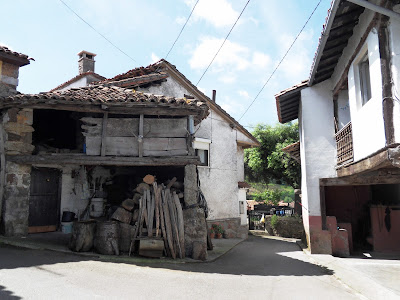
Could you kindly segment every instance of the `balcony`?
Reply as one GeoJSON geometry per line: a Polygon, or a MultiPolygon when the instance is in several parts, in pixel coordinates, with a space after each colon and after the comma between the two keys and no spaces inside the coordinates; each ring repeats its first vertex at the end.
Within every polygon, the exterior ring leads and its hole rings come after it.
{"type": "Polygon", "coordinates": [[[348,124],[347,124],[335,134],[335,137],[337,149],[337,166],[339,166],[347,164],[351,162],[353,162],[354,158],[353,157],[353,147],[352,130],[352,126],[350,121],[348,124]]]}

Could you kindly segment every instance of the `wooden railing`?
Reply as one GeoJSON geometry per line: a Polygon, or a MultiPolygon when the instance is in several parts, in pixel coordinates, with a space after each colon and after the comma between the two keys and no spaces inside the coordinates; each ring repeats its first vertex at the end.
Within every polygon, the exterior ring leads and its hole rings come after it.
{"type": "Polygon", "coordinates": [[[336,133],[335,136],[337,148],[337,165],[341,165],[353,161],[353,147],[352,130],[352,126],[350,121],[349,123],[336,133]]]}

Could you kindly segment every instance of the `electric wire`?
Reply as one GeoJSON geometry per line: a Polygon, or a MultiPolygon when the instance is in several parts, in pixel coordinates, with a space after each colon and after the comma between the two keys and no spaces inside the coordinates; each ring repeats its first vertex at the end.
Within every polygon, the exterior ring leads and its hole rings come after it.
{"type": "Polygon", "coordinates": [[[81,20],[86,24],[99,35],[103,38],[115,48],[121,52],[123,54],[129,58],[133,61],[137,63],[137,61],[130,56],[125,52],[117,46],[101,33],[98,31],[91,25],[79,15],[69,6],[62,0],[58,0],[65,6],[74,14],[81,20]]]}
{"type": "Polygon", "coordinates": [[[238,122],[239,122],[251,107],[257,99],[265,87],[269,82],[286,57],[292,48],[302,32],[319,6],[322,1],[323,0],[319,0],[319,1],[309,17],[303,26],[286,52],[265,83],[257,94],[254,99],[242,115],[238,120],[238,122]]]}
{"type": "Polygon", "coordinates": [[[194,10],[196,7],[199,1],[200,0],[197,0],[197,1],[194,6],[190,14],[182,28],[176,39],[170,49],[165,57],[166,60],[167,58],[175,45],[182,33],[185,27],[192,15],[194,10]]]}
{"type": "Polygon", "coordinates": [[[246,8],[250,1],[251,0],[248,0],[246,4],[235,22],[228,33],[220,47],[214,56],[210,63],[207,67],[203,74],[202,74],[200,78],[196,84],[196,88],[206,73],[220,51],[224,45],[225,43],[232,31],[235,26],[246,8]]]}

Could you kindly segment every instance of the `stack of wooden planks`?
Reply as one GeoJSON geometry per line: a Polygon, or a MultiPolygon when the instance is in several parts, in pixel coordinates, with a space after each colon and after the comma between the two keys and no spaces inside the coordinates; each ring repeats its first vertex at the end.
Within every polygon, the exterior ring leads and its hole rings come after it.
{"type": "Polygon", "coordinates": [[[139,200],[139,210],[138,219],[135,225],[134,235],[131,244],[131,250],[135,240],[147,240],[151,239],[163,241],[165,255],[175,258],[185,258],[183,213],[181,204],[178,196],[175,191],[171,191],[171,187],[177,179],[172,179],[166,187],[164,184],[159,185],[154,181],[149,188],[144,191],[142,196],[139,200]]]}

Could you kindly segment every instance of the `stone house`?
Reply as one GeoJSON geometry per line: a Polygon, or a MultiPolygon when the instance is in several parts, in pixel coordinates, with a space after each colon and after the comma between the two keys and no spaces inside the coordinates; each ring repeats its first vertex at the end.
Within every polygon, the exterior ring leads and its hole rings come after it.
{"type": "MultiPolygon", "coordinates": [[[[182,87],[186,84],[185,94],[157,92],[151,89],[184,90],[176,84],[175,78],[164,70],[157,70],[167,65],[173,73],[178,71],[166,61],[154,65],[129,71],[130,77],[100,81],[91,85],[87,84],[104,78],[94,73],[94,53],[80,52],[80,78],[71,80],[51,91],[34,95],[20,94],[14,90],[16,86],[8,86],[0,99],[1,121],[1,167],[0,177],[3,195],[0,204],[2,213],[0,222],[2,233],[8,236],[25,235],[29,233],[55,231],[59,226],[62,212],[71,211],[79,215],[88,207],[90,196],[107,197],[107,203],[111,205],[120,203],[146,174],[153,174],[162,182],[175,177],[184,184],[183,206],[184,210],[186,256],[204,257],[204,253],[193,254],[193,243],[202,244],[202,250],[206,248],[206,224],[203,208],[199,208],[199,187],[203,191],[209,206],[209,221],[222,223],[231,237],[247,235],[240,217],[240,205],[245,206],[244,198],[240,203],[238,182],[243,180],[243,148],[259,144],[250,134],[217,105],[183,79],[182,87]],[[89,59],[89,70],[83,68],[89,59]]],[[[29,63],[25,55],[10,54],[29,63]]]]}
{"type": "Polygon", "coordinates": [[[298,118],[299,123],[300,143],[293,146],[290,152],[300,154],[302,174],[301,196],[303,220],[309,247],[312,253],[325,253],[346,256],[354,251],[400,252],[400,173],[399,169],[400,119],[398,92],[399,88],[400,52],[400,1],[387,1],[333,0],[315,55],[309,79],[275,95],[279,120],[282,124],[298,118]]]}

